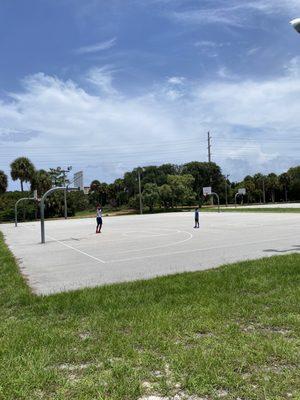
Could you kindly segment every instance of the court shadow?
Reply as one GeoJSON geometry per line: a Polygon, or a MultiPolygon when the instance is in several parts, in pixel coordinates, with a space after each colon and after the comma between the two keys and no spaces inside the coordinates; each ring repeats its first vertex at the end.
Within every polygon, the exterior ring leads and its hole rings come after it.
{"type": "Polygon", "coordinates": [[[266,252],[283,253],[285,253],[295,251],[300,251],[300,245],[294,245],[291,247],[293,248],[280,250],[276,249],[266,249],[262,251],[266,252]]]}

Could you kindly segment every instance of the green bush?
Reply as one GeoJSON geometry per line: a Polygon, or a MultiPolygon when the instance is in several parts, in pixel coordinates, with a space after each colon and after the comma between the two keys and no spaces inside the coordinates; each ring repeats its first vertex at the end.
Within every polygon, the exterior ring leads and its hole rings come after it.
{"type": "MultiPolygon", "coordinates": [[[[20,198],[27,197],[32,197],[32,192],[22,192],[16,191],[14,192],[7,192],[1,195],[0,196],[0,222],[10,222],[14,221],[15,215],[15,204],[20,198]]],[[[60,217],[64,216],[64,196],[63,192],[55,192],[47,198],[45,205],[45,217],[60,217]]],[[[77,211],[82,211],[88,208],[88,200],[84,193],[80,191],[70,192],[67,194],[68,216],[74,216],[77,211]]],[[[32,220],[39,218],[40,214],[38,205],[32,201],[23,201],[18,208],[18,221],[32,220]]]]}
{"type": "MultiPolygon", "coordinates": [[[[20,199],[24,197],[32,197],[32,194],[29,192],[25,192],[15,191],[13,192],[7,192],[1,195],[0,196],[0,222],[6,222],[13,221],[15,216],[15,203],[20,199]]],[[[25,220],[33,220],[36,215],[37,208],[36,204],[32,201],[25,201],[19,205],[18,212],[18,218],[20,221],[25,220]]]]}

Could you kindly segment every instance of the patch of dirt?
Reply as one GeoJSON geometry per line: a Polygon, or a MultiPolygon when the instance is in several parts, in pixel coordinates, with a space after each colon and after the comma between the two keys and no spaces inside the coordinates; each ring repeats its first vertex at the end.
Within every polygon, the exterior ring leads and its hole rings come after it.
{"type": "Polygon", "coordinates": [[[91,338],[92,336],[93,335],[89,332],[81,332],[83,333],[79,333],[79,338],[82,340],[86,340],[91,338]]]}
{"type": "Polygon", "coordinates": [[[203,338],[212,337],[214,336],[213,333],[209,332],[204,332],[198,331],[200,332],[196,332],[194,336],[194,337],[198,339],[201,338],[199,339],[203,338]]]}
{"type": "Polygon", "coordinates": [[[170,370],[170,367],[168,363],[166,363],[164,367],[164,371],[156,370],[152,373],[154,377],[160,378],[164,376],[170,380],[171,378],[172,380],[172,374],[170,370]]]}
{"type": "Polygon", "coordinates": [[[164,397],[157,395],[145,396],[138,399],[139,400],[211,400],[207,397],[200,397],[196,395],[187,395],[186,393],[182,392],[180,393],[179,393],[174,396],[168,397],[164,397]]]}
{"type": "Polygon", "coordinates": [[[44,399],[46,395],[45,394],[41,389],[36,389],[34,392],[35,396],[39,398],[40,399],[44,399]]]}
{"type": "MultiPolygon", "coordinates": [[[[189,395],[181,389],[181,383],[175,381],[174,377],[170,368],[170,364],[166,363],[163,371],[159,370],[153,371],[152,375],[156,378],[160,378],[165,377],[166,379],[166,383],[170,389],[172,395],[168,396],[162,396],[158,394],[149,394],[139,398],[138,400],[212,400],[208,397],[204,396],[200,397],[196,395],[189,395]]],[[[147,382],[142,382],[142,385],[148,393],[151,389],[152,393],[153,393],[155,387],[155,383],[147,382]]]]}
{"type": "Polygon", "coordinates": [[[124,360],[120,357],[112,357],[108,359],[109,363],[113,364],[122,362],[124,360]]]}
{"type": "Polygon", "coordinates": [[[75,364],[71,364],[65,363],[54,366],[54,368],[56,368],[60,370],[73,371],[80,371],[86,369],[90,367],[99,367],[102,365],[89,362],[87,363],[75,364]]]}
{"type": "Polygon", "coordinates": [[[143,388],[148,390],[153,389],[154,384],[150,382],[146,381],[144,381],[143,383],[142,381],[142,386],[143,388]]]}
{"type": "Polygon", "coordinates": [[[159,370],[155,370],[157,371],[153,371],[153,375],[154,377],[158,377],[159,378],[164,376],[163,372],[159,370]]]}
{"type": "Polygon", "coordinates": [[[279,334],[284,336],[288,336],[293,333],[291,329],[273,326],[265,326],[261,324],[257,323],[251,323],[248,325],[241,325],[240,323],[241,329],[242,331],[248,333],[256,333],[279,334]]]}
{"type": "Polygon", "coordinates": [[[223,389],[219,389],[216,393],[217,397],[219,398],[223,398],[228,396],[229,392],[227,390],[223,389]]]}
{"type": "Polygon", "coordinates": [[[258,369],[261,371],[266,372],[281,373],[285,370],[289,370],[290,371],[298,368],[297,366],[289,364],[279,364],[275,363],[271,365],[262,366],[264,367],[258,369]]]}
{"type": "Polygon", "coordinates": [[[293,333],[290,329],[277,327],[263,327],[262,330],[269,333],[277,333],[283,335],[291,335],[293,333]]]}
{"type": "Polygon", "coordinates": [[[78,375],[71,373],[73,374],[69,374],[68,376],[69,380],[73,383],[75,383],[81,380],[78,378],[78,375]]]}

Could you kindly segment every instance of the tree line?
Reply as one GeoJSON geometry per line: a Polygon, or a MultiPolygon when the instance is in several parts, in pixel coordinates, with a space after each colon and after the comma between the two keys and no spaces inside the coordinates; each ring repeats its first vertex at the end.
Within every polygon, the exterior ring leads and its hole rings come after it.
{"type": "MultiPolygon", "coordinates": [[[[258,173],[252,176],[248,175],[241,182],[230,182],[227,177],[223,175],[219,166],[215,163],[201,162],[191,162],[183,165],[164,164],[160,166],[148,166],[140,169],[142,200],[144,205],[151,211],[156,207],[171,208],[186,205],[200,205],[210,201],[202,196],[203,187],[211,186],[215,192],[219,194],[221,203],[234,203],[235,195],[240,188],[246,188],[246,195],[243,200],[249,203],[258,203],[292,201],[300,200],[300,166],[290,169],[286,172],[279,175],[272,173],[265,175],[258,173]]],[[[90,186],[90,199],[92,203],[108,204],[118,207],[125,205],[139,209],[138,167],[130,172],[125,172],[123,179],[117,179],[114,183],[108,184],[95,179],[90,186]]]]}
{"type": "MultiPolygon", "coordinates": [[[[0,221],[6,221],[13,220],[14,216],[14,206],[17,200],[23,197],[32,197],[32,192],[36,189],[39,199],[47,191],[54,186],[63,186],[70,183],[66,176],[65,172],[61,167],[51,168],[47,171],[43,169],[36,169],[33,163],[27,157],[19,157],[11,163],[11,177],[14,181],[19,180],[21,191],[7,192],[8,182],[8,176],[2,171],[0,171],[0,221]],[[30,183],[30,191],[24,191],[24,183],[30,183]]],[[[45,213],[46,217],[55,217],[64,215],[64,204],[63,193],[53,193],[46,201],[46,208],[45,213]]],[[[78,211],[86,210],[89,206],[88,200],[82,191],[68,193],[68,216],[74,215],[78,211]]],[[[20,220],[29,219],[33,219],[39,216],[38,202],[25,202],[21,205],[23,211],[20,216],[20,220]]]]}
{"type": "MultiPolygon", "coordinates": [[[[112,183],[101,182],[100,180],[92,180],[88,196],[84,196],[83,193],[69,194],[71,205],[69,209],[70,213],[95,207],[98,203],[105,207],[119,208],[126,207],[138,209],[140,204],[138,175],[140,175],[142,202],[151,212],[157,207],[167,209],[183,206],[201,205],[209,200],[202,197],[202,189],[206,186],[211,186],[215,192],[219,194],[221,203],[233,203],[235,195],[239,188],[245,188],[247,194],[243,201],[250,203],[257,203],[291,201],[300,200],[300,166],[294,167],[279,175],[272,173],[265,175],[258,173],[252,176],[248,175],[241,182],[230,182],[227,176],[223,175],[220,167],[212,162],[200,162],[194,161],[182,165],[172,164],[165,164],[158,166],[148,166],[141,168],[135,168],[131,171],[126,172],[122,178],[117,179],[112,183]]],[[[70,182],[61,167],[38,170],[27,157],[19,157],[11,163],[11,179],[20,181],[21,194],[24,190],[24,183],[30,183],[30,191],[37,190],[39,198],[49,189],[54,186],[63,186],[70,182]]],[[[49,216],[63,215],[63,201],[61,193],[55,193],[48,201],[47,211],[49,216]]],[[[4,196],[8,185],[8,178],[4,172],[0,170],[0,210],[6,207],[4,196]]],[[[20,192],[15,192],[15,196],[6,194],[6,199],[18,197],[20,192]]]]}

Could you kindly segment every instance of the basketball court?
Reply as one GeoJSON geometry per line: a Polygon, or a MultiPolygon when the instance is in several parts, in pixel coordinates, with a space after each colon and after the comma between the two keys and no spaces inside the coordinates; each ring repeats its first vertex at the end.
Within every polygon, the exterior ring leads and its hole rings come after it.
{"type": "Polygon", "coordinates": [[[95,219],[50,220],[45,222],[46,234],[46,243],[41,245],[40,222],[20,223],[16,229],[13,224],[0,224],[0,230],[4,233],[5,239],[18,261],[22,272],[34,292],[38,294],[47,294],[119,282],[130,281],[177,273],[202,270],[216,267],[226,263],[294,252],[300,252],[300,214],[252,213],[200,213],[200,229],[193,229],[193,212],[112,217],[104,217],[102,234],[95,234],[95,219]]]}

